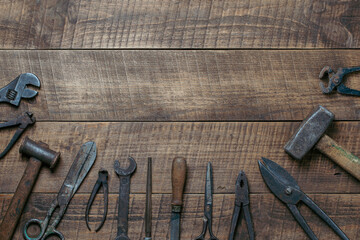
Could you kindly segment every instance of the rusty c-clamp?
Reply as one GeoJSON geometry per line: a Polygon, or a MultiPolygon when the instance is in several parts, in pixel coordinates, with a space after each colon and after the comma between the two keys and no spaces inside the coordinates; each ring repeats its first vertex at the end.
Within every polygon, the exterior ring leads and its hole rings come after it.
{"type": "Polygon", "coordinates": [[[353,72],[360,71],[360,67],[344,68],[339,68],[335,74],[332,69],[328,66],[325,66],[321,71],[319,75],[320,80],[321,79],[327,75],[329,79],[329,82],[328,87],[325,87],[323,83],[321,81],[320,85],[323,93],[325,94],[329,94],[336,88],[338,93],[347,95],[360,96],[360,91],[348,88],[343,84],[343,82],[345,75],[353,72]]]}
{"type": "Polygon", "coordinates": [[[34,124],[36,121],[36,119],[31,112],[24,112],[24,113],[16,118],[0,124],[0,129],[3,128],[15,126],[19,125],[19,126],[14,135],[5,149],[1,154],[0,152],[0,159],[3,158],[12,147],[22,134],[28,126],[34,124]]]}

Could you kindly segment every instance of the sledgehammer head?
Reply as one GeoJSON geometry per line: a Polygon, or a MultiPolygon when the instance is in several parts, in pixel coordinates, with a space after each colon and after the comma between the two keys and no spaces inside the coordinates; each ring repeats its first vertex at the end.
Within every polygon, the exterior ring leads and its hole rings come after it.
{"type": "Polygon", "coordinates": [[[323,135],[332,122],[334,118],[334,114],[325,108],[320,106],[312,112],[301,124],[295,133],[287,143],[284,148],[285,152],[297,160],[301,160],[315,145],[320,139],[323,135]]]}

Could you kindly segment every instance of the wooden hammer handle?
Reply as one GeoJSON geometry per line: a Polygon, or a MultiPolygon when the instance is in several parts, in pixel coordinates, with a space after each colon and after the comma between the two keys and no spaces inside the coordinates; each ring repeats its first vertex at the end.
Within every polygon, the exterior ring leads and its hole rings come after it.
{"type": "Polygon", "coordinates": [[[172,167],[172,199],[171,203],[173,207],[176,206],[182,206],[183,202],[183,191],[185,183],[186,175],[186,160],[183,158],[176,158],[173,160],[172,167]]]}
{"type": "Polygon", "coordinates": [[[32,157],[28,161],[28,163],[24,173],[19,183],[12,199],[6,213],[0,226],[0,240],[11,240],[14,232],[16,228],[18,222],[20,218],[24,207],[31,192],[39,173],[41,168],[42,162],[32,157]]]}
{"type": "Polygon", "coordinates": [[[353,176],[360,181],[360,159],[356,156],[347,150],[345,149],[333,140],[333,139],[326,135],[324,135],[319,141],[316,145],[315,148],[330,158],[345,170],[351,174],[353,176]]]}

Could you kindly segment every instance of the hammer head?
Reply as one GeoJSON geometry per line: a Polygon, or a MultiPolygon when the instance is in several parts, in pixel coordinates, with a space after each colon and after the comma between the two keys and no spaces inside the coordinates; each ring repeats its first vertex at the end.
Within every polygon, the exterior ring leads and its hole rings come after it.
{"type": "Polygon", "coordinates": [[[295,159],[300,160],[311,150],[320,139],[323,135],[332,122],[334,118],[334,114],[322,106],[318,106],[318,108],[313,111],[301,124],[295,133],[287,143],[284,148],[285,152],[286,152],[295,159]]]}
{"type": "Polygon", "coordinates": [[[60,156],[60,153],[52,150],[48,148],[48,145],[42,142],[38,142],[38,143],[26,137],[20,147],[19,152],[28,156],[31,157],[35,158],[40,161],[46,165],[51,169],[55,166],[60,156]]]}

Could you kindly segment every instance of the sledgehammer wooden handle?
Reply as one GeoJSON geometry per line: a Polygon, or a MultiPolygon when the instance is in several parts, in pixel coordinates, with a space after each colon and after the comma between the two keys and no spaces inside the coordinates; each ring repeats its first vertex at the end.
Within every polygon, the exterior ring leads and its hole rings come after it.
{"type": "Polygon", "coordinates": [[[345,149],[337,143],[331,138],[325,134],[318,142],[315,146],[315,148],[330,158],[345,170],[360,181],[360,158],[359,158],[347,150],[345,149]]]}

